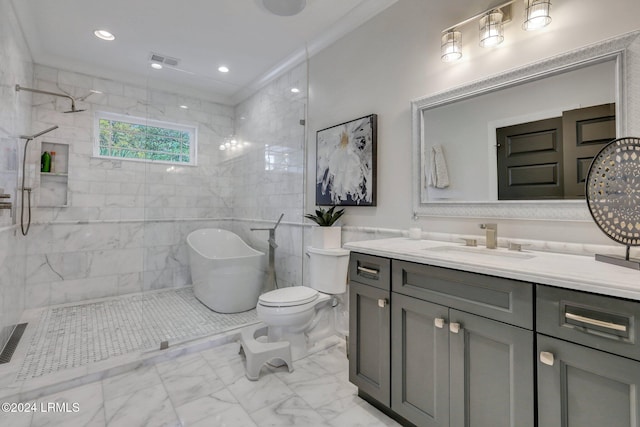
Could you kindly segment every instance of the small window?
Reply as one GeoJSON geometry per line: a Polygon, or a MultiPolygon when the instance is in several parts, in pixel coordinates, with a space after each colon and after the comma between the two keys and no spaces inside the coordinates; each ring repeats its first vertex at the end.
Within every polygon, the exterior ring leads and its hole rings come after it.
{"type": "Polygon", "coordinates": [[[197,129],[194,127],[159,121],[110,113],[98,112],[96,116],[96,128],[98,133],[94,147],[94,155],[98,157],[115,159],[191,165],[196,165],[197,129]]]}

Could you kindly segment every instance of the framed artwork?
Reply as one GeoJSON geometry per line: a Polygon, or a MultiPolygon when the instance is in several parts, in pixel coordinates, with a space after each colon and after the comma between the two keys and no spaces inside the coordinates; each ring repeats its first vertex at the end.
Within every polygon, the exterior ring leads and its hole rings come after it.
{"type": "Polygon", "coordinates": [[[316,205],[323,206],[331,205],[352,206],[376,206],[377,117],[376,113],[354,120],[317,131],[316,151],[316,205]]]}

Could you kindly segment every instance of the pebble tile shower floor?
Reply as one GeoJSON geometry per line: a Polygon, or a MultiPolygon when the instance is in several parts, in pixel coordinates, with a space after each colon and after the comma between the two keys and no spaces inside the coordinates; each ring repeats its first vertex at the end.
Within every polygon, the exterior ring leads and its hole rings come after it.
{"type": "Polygon", "coordinates": [[[158,349],[161,341],[181,340],[224,332],[257,321],[256,310],[232,314],[222,314],[211,311],[196,299],[191,287],[131,295],[96,302],[48,308],[42,312],[22,365],[17,376],[18,380],[34,378],[61,370],[77,367],[142,350],[158,349]]]}

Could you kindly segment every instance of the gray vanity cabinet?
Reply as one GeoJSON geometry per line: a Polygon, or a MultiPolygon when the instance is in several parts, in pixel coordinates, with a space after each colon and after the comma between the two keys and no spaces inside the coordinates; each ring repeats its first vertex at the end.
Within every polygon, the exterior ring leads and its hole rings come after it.
{"type": "Polygon", "coordinates": [[[640,302],[537,285],[537,294],[538,406],[539,427],[640,427],[640,343],[638,339],[638,322],[640,318],[640,302]]]}
{"type": "Polygon", "coordinates": [[[399,419],[404,424],[432,427],[640,427],[640,301],[630,300],[399,260],[352,253],[350,261],[350,380],[358,386],[361,396],[399,419]]]}
{"type": "Polygon", "coordinates": [[[418,426],[438,427],[449,426],[449,332],[443,320],[448,318],[448,308],[404,295],[393,293],[392,316],[392,391],[391,406],[392,410],[418,426]]]}
{"type": "Polygon", "coordinates": [[[638,427],[640,423],[640,397],[638,393],[640,389],[640,362],[553,338],[539,335],[538,340],[538,354],[547,354],[546,359],[538,360],[538,408],[539,426],[550,427],[638,427]]]}
{"type": "Polygon", "coordinates": [[[534,402],[533,331],[482,316],[495,317],[532,328],[532,288],[531,284],[413,263],[392,260],[392,386],[391,409],[416,425],[428,427],[458,426],[491,427],[534,427],[534,402]]]}
{"type": "Polygon", "coordinates": [[[349,380],[363,392],[387,407],[390,407],[390,304],[390,283],[389,279],[390,263],[389,259],[359,254],[352,254],[350,259],[349,274],[349,380]]]}
{"type": "Polygon", "coordinates": [[[450,313],[451,325],[460,325],[456,332],[450,331],[450,402],[451,407],[450,426],[462,427],[466,426],[483,427],[534,427],[534,369],[531,355],[533,351],[533,332],[499,322],[452,309],[450,313]]]}

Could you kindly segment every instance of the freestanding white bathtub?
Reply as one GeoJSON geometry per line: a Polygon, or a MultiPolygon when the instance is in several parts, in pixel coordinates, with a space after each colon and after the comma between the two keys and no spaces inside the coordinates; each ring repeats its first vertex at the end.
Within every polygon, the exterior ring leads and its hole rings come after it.
{"type": "Polygon", "coordinates": [[[237,235],[227,230],[210,228],[192,231],[187,237],[188,253],[194,293],[198,300],[214,311],[221,313],[233,313],[245,311],[255,308],[263,286],[265,254],[250,247],[237,235]]]}

